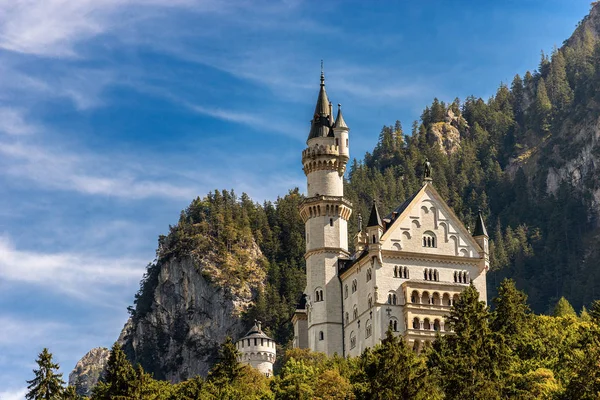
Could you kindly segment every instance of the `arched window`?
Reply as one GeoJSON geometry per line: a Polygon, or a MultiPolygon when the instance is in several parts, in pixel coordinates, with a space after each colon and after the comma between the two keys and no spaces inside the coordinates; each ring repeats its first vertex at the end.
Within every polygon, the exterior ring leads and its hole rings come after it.
{"type": "Polygon", "coordinates": [[[422,293],[422,303],[425,304],[431,304],[431,301],[430,294],[426,291],[422,293]]]}
{"type": "Polygon", "coordinates": [[[369,310],[371,307],[372,309],[373,303],[372,295],[370,293],[368,296],[368,306],[369,310]]]}
{"type": "Polygon", "coordinates": [[[458,274],[456,270],[454,273],[454,282],[457,283],[458,281],[458,276],[457,276],[458,274]]]}
{"type": "Polygon", "coordinates": [[[371,268],[368,268],[366,272],[366,278],[367,282],[371,280],[372,278],[372,272],[371,268]]]}
{"type": "Polygon", "coordinates": [[[353,330],[350,334],[350,348],[352,349],[356,347],[356,336],[353,330]]]}
{"type": "Polygon", "coordinates": [[[356,304],[353,309],[353,319],[359,318],[358,317],[358,310],[356,304]]]}
{"type": "Polygon", "coordinates": [[[398,321],[396,320],[394,320],[393,325],[393,329],[396,333],[398,330],[398,321]]]}
{"type": "Polygon", "coordinates": [[[398,330],[398,321],[394,318],[393,318],[389,320],[389,327],[395,332],[399,331],[398,330]]]}
{"type": "Polygon", "coordinates": [[[393,305],[397,305],[397,295],[394,293],[392,296],[392,303],[393,305]]]}
{"type": "Polygon", "coordinates": [[[372,235],[372,243],[375,244],[376,242],[376,236],[374,235],[372,235]]]}
{"type": "Polygon", "coordinates": [[[435,292],[432,297],[432,304],[435,305],[439,305],[441,304],[440,297],[439,293],[435,292]]]}
{"type": "Polygon", "coordinates": [[[330,218],[329,223],[332,228],[334,226],[333,222],[333,218],[330,218]]]}
{"type": "Polygon", "coordinates": [[[428,280],[428,269],[425,269],[424,272],[424,279],[427,280],[428,280]]]}
{"type": "Polygon", "coordinates": [[[347,298],[348,296],[348,285],[346,284],[344,288],[344,297],[347,298]]]}
{"type": "Polygon", "coordinates": [[[317,288],[315,292],[315,302],[320,302],[324,300],[323,294],[323,290],[319,288],[317,288]]]}
{"type": "Polygon", "coordinates": [[[349,314],[347,311],[345,314],[345,318],[346,324],[349,324],[350,321],[349,314]]]}
{"type": "Polygon", "coordinates": [[[440,321],[439,319],[435,319],[433,326],[434,331],[439,332],[440,330],[440,321]]]}
{"type": "Polygon", "coordinates": [[[319,339],[320,341],[324,340],[324,335],[323,331],[320,331],[319,334],[319,339]]]}
{"type": "Polygon", "coordinates": [[[448,293],[444,293],[442,299],[442,305],[449,306],[451,305],[451,301],[450,297],[448,293]]]}
{"type": "Polygon", "coordinates": [[[426,330],[431,330],[431,326],[430,321],[428,318],[425,318],[423,324],[423,329],[426,330]]]}
{"type": "Polygon", "coordinates": [[[403,278],[405,279],[409,279],[409,272],[408,267],[404,266],[403,269],[403,278]]]}
{"type": "Polygon", "coordinates": [[[413,329],[418,330],[420,329],[420,322],[418,318],[416,316],[413,320],[413,329]]]}
{"type": "Polygon", "coordinates": [[[394,277],[398,277],[398,266],[395,266],[394,269],[394,277]]]}
{"type": "Polygon", "coordinates": [[[436,246],[436,238],[434,233],[430,231],[428,231],[423,234],[423,247],[435,248],[436,246]]]}
{"type": "Polygon", "coordinates": [[[356,292],[357,288],[357,282],[358,281],[354,280],[352,282],[352,293],[356,292]]]}
{"type": "Polygon", "coordinates": [[[419,295],[417,291],[413,291],[411,295],[411,303],[415,303],[415,304],[419,302],[419,295]]]}
{"type": "Polygon", "coordinates": [[[370,318],[369,320],[367,320],[365,328],[366,332],[364,333],[366,333],[365,337],[370,337],[372,333],[372,326],[370,318]]]}
{"type": "Polygon", "coordinates": [[[439,277],[437,269],[435,270],[434,271],[434,281],[439,281],[439,277]]]}
{"type": "Polygon", "coordinates": [[[388,297],[387,304],[392,304],[392,294],[390,294],[392,293],[388,294],[388,297]]]}

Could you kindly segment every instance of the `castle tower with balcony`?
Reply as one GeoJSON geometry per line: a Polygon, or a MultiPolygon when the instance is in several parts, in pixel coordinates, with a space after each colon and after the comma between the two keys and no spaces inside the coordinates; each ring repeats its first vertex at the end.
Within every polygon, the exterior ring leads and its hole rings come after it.
{"type": "Polygon", "coordinates": [[[274,340],[269,337],[262,331],[260,322],[256,321],[254,325],[247,334],[236,342],[236,347],[240,354],[238,358],[238,362],[249,365],[270,378],[273,374],[273,367],[276,357],[276,344],[274,340]]]}

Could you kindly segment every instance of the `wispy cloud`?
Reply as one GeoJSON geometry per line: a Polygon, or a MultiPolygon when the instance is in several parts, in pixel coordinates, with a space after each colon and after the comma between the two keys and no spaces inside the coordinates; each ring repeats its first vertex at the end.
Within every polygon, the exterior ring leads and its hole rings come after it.
{"type": "Polygon", "coordinates": [[[157,197],[177,199],[190,199],[195,195],[195,191],[189,186],[173,184],[162,180],[152,180],[142,175],[130,165],[114,165],[115,160],[92,154],[72,153],[59,148],[54,150],[31,144],[26,144],[22,142],[12,142],[0,141],[0,153],[4,156],[0,163],[3,167],[0,173],[32,181],[44,188],[74,191],[84,194],[109,196],[130,199],[139,199],[157,197]]]}
{"type": "Polygon", "coordinates": [[[39,128],[25,121],[24,111],[20,109],[9,107],[0,107],[0,131],[9,135],[24,135],[31,134],[37,131],[39,128]]]}
{"type": "Polygon", "coordinates": [[[130,288],[140,279],[144,271],[145,261],[141,259],[124,257],[120,258],[107,258],[97,255],[71,252],[55,253],[47,253],[19,250],[14,247],[7,237],[0,237],[0,277],[2,281],[8,282],[34,285],[50,291],[57,291],[81,300],[113,306],[124,306],[121,302],[114,304],[116,300],[110,298],[114,291],[124,287],[130,288]]]}

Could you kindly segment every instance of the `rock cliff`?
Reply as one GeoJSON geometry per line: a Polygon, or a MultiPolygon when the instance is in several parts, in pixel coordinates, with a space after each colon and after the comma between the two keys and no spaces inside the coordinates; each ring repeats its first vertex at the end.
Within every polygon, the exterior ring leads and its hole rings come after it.
{"type": "Polygon", "coordinates": [[[99,347],[91,350],[78,361],[74,369],[69,375],[68,381],[70,386],[74,386],[78,394],[82,396],[91,396],[91,390],[97,383],[106,365],[110,353],[109,349],[99,347]]]}

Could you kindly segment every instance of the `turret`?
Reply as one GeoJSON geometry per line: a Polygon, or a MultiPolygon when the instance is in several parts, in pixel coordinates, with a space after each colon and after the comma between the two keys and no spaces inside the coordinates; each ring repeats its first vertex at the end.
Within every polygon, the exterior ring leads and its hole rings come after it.
{"type": "Polygon", "coordinates": [[[262,331],[260,322],[256,320],[254,325],[246,335],[237,341],[236,347],[240,354],[237,360],[241,363],[247,364],[255,368],[268,377],[273,376],[273,367],[276,357],[276,342],[268,336],[262,331]]]}
{"type": "Polygon", "coordinates": [[[338,103],[338,113],[334,125],[333,130],[336,141],[336,145],[339,145],[339,149],[340,155],[346,157],[347,160],[349,157],[349,129],[343,117],[341,108],[341,104],[338,103]]]}
{"type": "Polygon", "coordinates": [[[472,235],[475,240],[483,250],[483,255],[486,262],[486,269],[490,268],[489,267],[489,237],[484,223],[482,213],[479,209],[478,214],[476,221],[475,228],[472,235]]]}
{"type": "Polygon", "coordinates": [[[374,200],[372,207],[366,230],[368,238],[368,242],[370,247],[379,247],[380,239],[383,233],[383,224],[380,217],[375,201],[374,200]]]}

